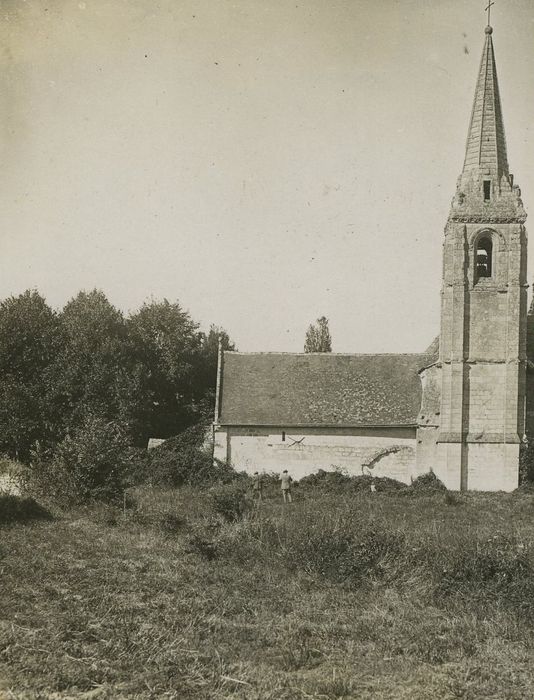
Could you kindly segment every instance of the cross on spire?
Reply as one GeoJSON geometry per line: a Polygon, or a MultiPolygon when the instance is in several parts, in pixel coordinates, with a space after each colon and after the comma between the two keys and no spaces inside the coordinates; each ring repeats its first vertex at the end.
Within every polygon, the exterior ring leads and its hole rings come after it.
{"type": "Polygon", "coordinates": [[[489,3],[485,9],[485,10],[488,14],[488,17],[487,26],[490,26],[490,18],[491,8],[495,3],[494,1],[490,0],[489,3]]]}

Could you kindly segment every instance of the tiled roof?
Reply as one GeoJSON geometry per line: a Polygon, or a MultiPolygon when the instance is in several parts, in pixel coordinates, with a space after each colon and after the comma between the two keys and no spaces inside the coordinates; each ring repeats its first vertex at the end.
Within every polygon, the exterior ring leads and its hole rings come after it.
{"type": "Polygon", "coordinates": [[[425,354],[400,354],[350,355],[327,353],[295,354],[285,353],[246,353],[224,352],[223,365],[220,424],[225,425],[334,426],[400,426],[415,425],[421,402],[421,383],[417,370],[432,363],[433,356],[425,354]]]}

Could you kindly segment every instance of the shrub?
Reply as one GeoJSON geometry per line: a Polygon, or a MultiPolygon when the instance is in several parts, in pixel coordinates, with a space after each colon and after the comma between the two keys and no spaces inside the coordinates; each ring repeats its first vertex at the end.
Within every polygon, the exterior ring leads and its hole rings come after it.
{"type": "Polygon", "coordinates": [[[299,480],[299,484],[302,488],[319,489],[329,491],[329,490],[336,491],[340,489],[346,488],[348,484],[352,481],[352,477],[343,471],[337,468],[330,470],[326,470],[320,469],[313,473],[307,475],[299,480]]]}
{"type": "Polygon", "coordinates": [[[468,540],[460,539],[456,547],[444,552],[441,559],[437,560],[442,567],[440,574],[440,591],[454,592],[475,586],[496,591],[506,590],[509,595],[514,591],[520,592],[522,598],[532,600],[531,581],[534,573],[531,552],[526,544],[515,537],[498,534],[486,540],[468,540]]]}
{"type": "Polygon", "coordinates": [[[199,485],[213,483],[227,483],[238,477],[235,471],[224,463],[214,460],[211,454],[211,450],[207,451],[204,445],[206,430],[205,424],[200,424],[191,427],[179,435],[170,438],[160,445],[147,453],[143,480],[158,486],[166,486],[177,487],[185,485],[199,485]]]}
{"type": "Polygon", "coordinates": [[[247,492],[246,484],[235,482],[215,488],[210,491],[211,505],[214,512],[228,522],[236,522],[244,518],[246,514],[250,512],[254,506],[254,503],[247,492]]]}
{"type": "Polygon", "coordinates": [[[436,476],[431,470],[430,472],[421,475],[414,480],[411,485],[411,490],[417,492],[422,492],[426,493],[433,492],[443,492],[447,490],[445,486],[436,476]]]}
{"type": "Polygon", "coordinates": [[[345,492],[345,493],[370,491],[372,483],[374,484],[377,492],[396,492],[406,488],[405,484],[394,479],[386,477],[376,477],[367,474],[355,476],[351,476],[338,469],[331,471],[320,470],[303,478],[299,481],[299,487],[306,489],[320,489],[326,492],[345,492]]]}
{"type": "Polygon", "coordinates": [[[396,532],[383,529],[374,529],[368,525],[356,528],[348,523],[332,525],[325,521],[318,523],[310,523],[310,527],[301,529],[290,536],[286,553],[286,561],[292,566],[310,573],[317,573],[335,582],[349,581],[355,583],[366,577],[381,577],[383,572],[382,563],[385,558],[400,553],[403,543],[402,536],[396,532]]]}
{"type": "Polygon", "coordinates": [[[370,491],[371,484],[374,484],[377,492],[382,492],[395,493],[405,489],[406,485],[399,481],[388,477],[376,477],[368,475],[352,477],[351,486],[353,490],[358,492],[363,491],[370,491]]]}
{"type": "Polygon", "coordinates": [[[32,498],[22,498],[14,495],[6,494],[0,494],[0,524],[5,524],[17,522],[25,522],[38,519],[51,519],[50,513],[32,498]]]}
{"type": "Polygon", "coordinates": [[[351,477],[345,473],[337,469],[330,471],[320,469],[316,472],[308,475],[299,480],[299,486],[305,488],[320,488],[324,490],[332,490],[336,491],[342,489],[347,488],[351,481],[351,477]]]}
{"type": "Polygon", "coordinates": [[[130,444],[122,425],[94,417],[88,417],[81,426],[59,443],[53,452],[34,451],[29,481],[29,489],[36,489],[61,505],[69,505],[96,500],[111,501],[119,499],[123,492],[128,468],[130,444]]]}

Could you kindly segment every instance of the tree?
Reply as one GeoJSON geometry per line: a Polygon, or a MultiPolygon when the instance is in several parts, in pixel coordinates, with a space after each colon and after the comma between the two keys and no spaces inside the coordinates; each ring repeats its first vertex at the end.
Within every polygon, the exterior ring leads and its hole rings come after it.
{"type": "Polygon", "coordinates": [[[81,292],[67,303],[59,315],[53,311],[36,291],[29,291],[0,303],[0,451],[27,461],[36,442],[46,452],[92,420],[119,425],[137,445],[145,445],[149,436],[169,437],[202,420],[213,411],[219,337],[225,350],[235,348],[226,332],[213,325],[206,335],[178,304],[167,301],[146,303],[128,319],[110,303],[102,291],[81,292]]]}
{"type": "Polygon", "coordinates": [[[64,432],[78,426],[89,416],[97,416],[105,420],[124,420],[129,411],[130,398],[134,390],[132,386],[135,376],[126,350],[127,330],[126,323],[121,313],[108,300],[103,292],[95,289],[89,292],[82,291],[67,303],[59,316],[64,342],[55,364],[57,403],[62,405],[64,432]]]}
{"type": "Polygon", "coordinates": [[[24,461],[28,459],[32,445],[38,440],[46,444],[54,441],[57,422],[57,407],[52,399],[53,375],[53,364],[63,341],[58,317],[36,290],[29,290],[16,297],[10,297],[0,303],[0,450],[24,461]]]}
{"type": "Polygon", "coordinates": [[[318,318],[315,324],[310,324],[306,333],[306,336],[304,348],[304,353],[321,352],[332,352],[332,346],[331,337],[328,325],[328,319],[323,316],[318,318]]]}
{"type": "Polygon", "coordinates": [[[137,400],[132,420],[136,427],[136,441],[142,444],[151,436],[169,437],[195,422],[195,406],[199,398],[196,382],[202,343],[202,336],[197,325],[178,303],[171,303],[166,299],[161,302],[147,302],[128,321],[128,343],[137,378],[137,400]]]}

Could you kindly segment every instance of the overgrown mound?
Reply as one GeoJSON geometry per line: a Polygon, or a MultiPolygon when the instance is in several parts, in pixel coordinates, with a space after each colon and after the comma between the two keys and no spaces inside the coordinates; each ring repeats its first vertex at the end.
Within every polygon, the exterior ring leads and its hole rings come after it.
{"type": "Polygon", "coordinates": [[[352,480],[352,477],[345,473],[338,470],[332,471],[327,471],[320,469],[316,472],[308,475],[299,480],[299,487],[306,488],[336,489],[348,487],[352,480]]]}
{"type": "Polygon", "coordinates": [[[430,493],[447,491],[445,486],[432,471],[419,476],[413,481],[410,488],[415,492],[430,493]]]}
{"type": "Polygon", "coordinates": [[[196,486],[214,483],[227,483],[235,479],[239,475],[233,469],[222,462],[213,459],[210,449],[206,449],[205,443],[207,426],[203,423],[188,428],[178,435],[170,438],[160,445],[148,452],[144,467],[144,480],[155,485],[164,487],[196,486]]]}
{"type": "Polygon", "coordinates": [[[0,524],[18,523],[41,519],[51,519],[50,513],[32,498],[24,498],[8,494],[0,494],[0,524]]]}
{"type": "Polygon", "coordinates": [[[321,469],[316,472],[304,477],[299,480],[299,488],[314,490],[318,489],[328,492],[341,492],[350,493],[370,491],[373,484],[377,492],[396,492],[406,488],[406,485],[394,479],[386,477],[376,477],[368,475],[351,476],[339,470],[327,471],[321,469]]]}
{"type": "Polygon", "coordinates": [[[352,482],[353,491],[370,491],[373,483],[377,492],[391,492],[395,493],[401,491],[406,488],[405,484],[392,478],[386,477],[376,477],[368,475],[354,476],[352,482]]]}

